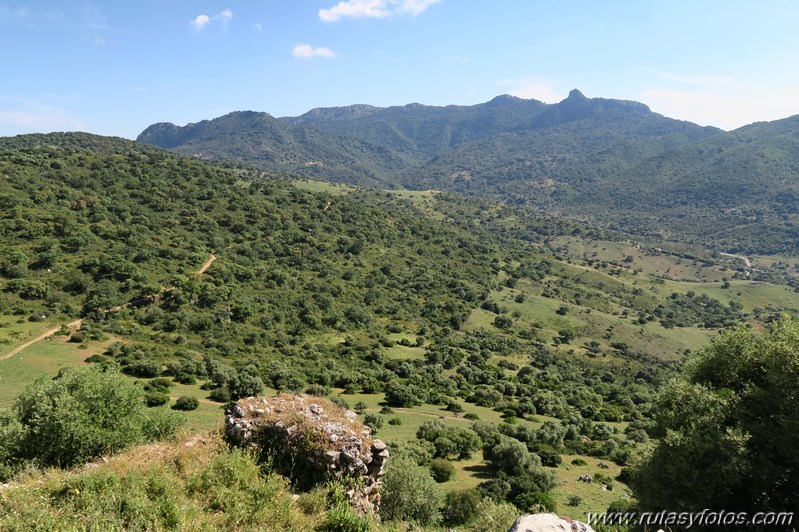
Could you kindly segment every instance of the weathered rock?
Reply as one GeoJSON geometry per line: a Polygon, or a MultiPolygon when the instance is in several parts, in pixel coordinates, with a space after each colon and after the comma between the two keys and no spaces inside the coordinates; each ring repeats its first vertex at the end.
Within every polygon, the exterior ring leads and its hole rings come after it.
{"type": "Polygon", "coordinates": [[[509,530],[509,532],[594,532],[592,528],[587,524],[564,517],[560,517],[553,513],[539,514],[526,515],[519,517],[509,530]]]}
{"type": "Polygon", "coordinates": [[[254,397],[243,399],[229,406],[225,412],[225,432],[227,441],[236,445],[255,449],[264,461],[270,461],[275,468],[291,478],[300,487],[308,488],[331,479],[342,479],[349,488],[346,492],[353,507],[359,510],[378,512],[380,499],[380,484],[389,454],[386,444],[371,437],[370,429],[357,421],[357,415],[323,398],[311,396],[283,394],[272,398],[254,397]]]}

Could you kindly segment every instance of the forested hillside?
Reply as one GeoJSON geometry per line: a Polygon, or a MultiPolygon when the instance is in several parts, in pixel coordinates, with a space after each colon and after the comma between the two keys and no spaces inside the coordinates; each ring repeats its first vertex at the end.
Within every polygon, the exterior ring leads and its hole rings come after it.
{"type": "MultiPolygon", "coordinates": [[[[143,144],[83,134],[19,136],[0,140],[0,233],[3,239],[0,267],[0,405],[16,404],[14,414],[2,413],[5,446],[0,445],[0,476],[8,477],[38,459],[13,447],[26,410],[12,398],[38,375],[54,376],[63,366],[93,364],[123,373],[139,385],[149,407],[177,400],[172,407],[203,413],[194,421],[213,428],[221,415],[219,407],[231,399],[276,390],[326,395],[359,411],[364,422],[392,444],[392,453],[443,475],[446,491],[470,490],[467,499],[512,503],[520,512],[556,507],[577,516],[588,509],[603,510],[612,499],[627,495],[624,475],[615,492],[604,489],[650,438],[654,393],[677,371],[688,352],[705,346],[717,331],[744,321],[756,325],[799,308],[799,296],[774,272],[757,272],[713,255],[675,255],[581,223],[533,213],[527,208],[432,191],[372,190],[299,180],[249,167],[226,168],[143,144]],[[575,485],[575,472],[596,474],[602,485],[575,485]],[[37,335],[70,322],[55,337],[37,340],[37,335]]],[[[456,523],[436,508],[430,518],[456,523]]]]}
{"type": "Polygon", "coordinates": [[[751,125],[729,133],[659,116],[640,103],[587,97],[575,89],[564,101],[552,105],[503,95],[481,105],[436,107],[413,104],[402,107],[380,108],[361,105],[340,108],[316,109],[298,117],[276,119],[264,113],[238,113],[181,127],[170,124],[153,124],[138,139],[188,155],[258,164],[263,168],[329,181],[359,184],[381,188],[436,189],[491,197],[527,205],[558,216],[576,218],[658,242],[682,241],[721,251],[757,254],[792,254],[797,247],[799,236],[794,218],[799,171],[796,144],[799,124],[795,118],[751,125]]]}

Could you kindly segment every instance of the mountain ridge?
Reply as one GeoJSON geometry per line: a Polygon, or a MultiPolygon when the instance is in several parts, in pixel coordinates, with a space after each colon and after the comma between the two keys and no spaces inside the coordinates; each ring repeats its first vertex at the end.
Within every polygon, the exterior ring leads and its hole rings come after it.
{"type": "Polygon", "coordinates": [[[266,113],[238,112],[184,127],[155,124],[136,139],[183,154],[244,163],[312,179],[381,188],[430,189],[499,198],[563,216],[570,216],[636,235],[647,235],[751,253],[788,253],[799,247],[799,229],[794,199],[799,197],[799,117],[751,124],[729,132],[666,117],[639,102],[602,98],[588,98],[576,88],[561,102],[551,104],[504,95],[474,106],[429,106],[414,104],[382,108],[360,104],[346,107],[313,109],[298,117],[275,118],[266,113]]]}

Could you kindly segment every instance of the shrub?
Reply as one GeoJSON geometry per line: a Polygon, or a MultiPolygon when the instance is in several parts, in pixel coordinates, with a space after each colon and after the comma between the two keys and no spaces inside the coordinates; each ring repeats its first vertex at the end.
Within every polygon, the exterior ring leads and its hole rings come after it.
{"type": "Polygon", "coordinates": [[[477,491],[473,489],[450,492],[447,496],[445,512],[444,512],[446,523],[454,525],[461,525],[470,521],[473,517],[481,501],[481,497],[477,491]]]}
{"type": "Polygon", "coordinates": [[[372,529],[372,521],[367,517],[358,513],[345,502],[336,506],[325,514],[325,519],[315,530],[322,532],[370,532],[372,529]]]}
{"type": "Polygon", "coordinates": [[[571,461],[572,466],[573,465],[578,466],[586,466],[588,465],[587,461],[581,458],[576,458],[571,461]]]}
{"type": "Polygon", "coordinates": [[[466,419],[473,420],[475,421],[480,419],[478,414],[470,412],[469,412],[462,416],[466,419]]]}
{"type": "Polygon", "coordinates": [[[142,378],[150,378],[159,376],[162,371],[161,364],[153,360],[146,360],[136,360],[127,365],[123,368],[123,372],[129,375],[142,378]]]}
{"type": "Polygon", "coordinates": [[[506,500],[510,492],[511,488],[510,484],[506,481],[501,479],[493,478],[489,480],[481,482],[476,488],[481,495],[485,498],[500,502],[506,500]]]}
{"type": "Polygon", "coordinates": [[[491,532],[504,532],[510,529],[518,516],[518,509],[514,506],[510,504],[502,502],[496,502],[491,499],[483,499],[478,506],[474,513],[475,517],[471,525],[471,530],[491,532]]]}
{"type": "Polygon", "coordinates": [[[450,401],[452,402],[449,402],[446,408],[447,411],[455,413],[463,413],[464,409],[462,405],[461,404],[454,401],[450,401]]]}
{"type": "Polygon", "coordinates": [[[156,391],[150,391],[145,394],[144,400],[145,404],[149,407],[153,407],[162,406],[169,402],[169,395],[156,391]]]}
{"type": "Polygon", "coordinates": [[[174,381],[186,385],[192,385],[196,384],[196,379],[195,375],[188,373],[179,373],[174,377],[174,381]]]}
{"type": "Polygon", "coordinates": [[[437,483],[442,483],[451,479],[455,474],[455,467],[450,461],[441,458],[438,458],[431,460],[430,465],[431,474],[437,483]]]}
{"type": "Polygon", "coordinates": [[[555,467],[559,466],[562,462],[562,458],[559,453],[553,450],[549,449],[542,449],[536,452],[541,460],[542,465],[549,467],[555,467]]]}
{"type": "Polygon", "coordinates": [[[402,419],[397,417],[393,418],[391,418],[388,422],[388,424],[394,426],[398,426],[402,425],[402,419]]]}
{"type": "Polygon", "coordinates": [[[556,512],[556,503],[548,493],[538,492],[527,492],[519,495],[513,500],[514,503],[521,511],[529,513],[535,513],[556,512]]]}
{"type": "Polygon", "coordinates": [[[442,496],[428,469],[419,466],[411,460],[404,458],[395,458],[389,461],[383,481],[380,512],[382,518],[387,521],[409,521],[424,527],[433,525],[439,520],[439,508],[442,503],[442,496]]]}
{"type": "Polygon", "coordinates": [[[575,507],[579,506],[582,502],[582,498],[580,496],[576,495],[570,495],[567,502],[568,506],[575,507]]]}
{"type": "Polygon", "coordinates": [[[169,379],[163,378],[156,378],[151,380],[145,384],[145,390],[157,391],[168,395],[172,383],[169,379]]]}
{"type": "Polygon", "coordinates": [[[211,391],[208,397],[210,400],[221,403],[228,403],[231,399],[231,395],[229,390],[226,385],[222,387],[219,387],[212,390],[211,391]]]}
{"type": "Polygon", "coordinates": [[[175,410],[186,411],[191,411],[197,409],[199,406],[199,401],[196,397],[184,396],[180,396],[176,401],[172,408],[175,410]]]}
{"type": "Polygon", "coordinates": [[[311,384],[306,388],[305,392],[306,394],[320,397],[324,397],[328,395],[331,391],[329,387],[324,386],[320,384],[311,384]]]}
{"type": "Polygon", "coordinates": [[[395,460],[401,458],[406,458],[421,466],[429,466],[434,454],[435,449],[432,443],[422,440],[409,440],[411,441],[403,442],[400,447],[396,442],[391,444],[391,460],[395,460]]]}
{"type": "Polygon", "coordinates": [[[182,421],[182,417],[167,410],[146,410],[143,389],[115,371],[92,365],[87,367],[63,370],[55,379],[39,379],[27,387],[18,397],[9,411],[3,414],[4,420],[0,424],[0,463],[5,463],[7,471],[32,463],[37,465],[69,467],[86,462],[103,454],[117,452],[133,445],[172,436],[182,421]]]}
{"type": "Polygon", "coordinates": [[[621,469],[619,475],[615,478],[620,482],[627,483],[631,481],[632,477],[632,473],[631,468],[625,467],[621,469]]]}
{"type": "Polygon", "coordinates": [[[255,396],[263,392],[265,385],[261,378],[246,372],[240,372],[230,380],[228,385],[231,397],[235,399],[246,397],[255,396]]]}
{"type": "Polygon", "coordinates": [[[406,385],[395,382],[390,382],[385,389],[385,399],[389,406],[406,407],[411,407],[416,406],[427,400],[427,392],[416,386],[406,385]]]}
{"type": "Polygon", "coordinates": [[[376,433],[379,429],[383,427],[384,421],[382,417],[376,414],[371,413],[365,415],[364,418],[363,423],[372,430],[373,433],[376,433]]]}

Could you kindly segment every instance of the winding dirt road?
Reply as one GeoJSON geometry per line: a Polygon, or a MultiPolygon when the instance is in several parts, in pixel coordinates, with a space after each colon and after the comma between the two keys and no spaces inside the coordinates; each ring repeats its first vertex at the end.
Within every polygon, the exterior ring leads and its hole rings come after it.
{"type": "MultiPolygon", "coordinates": [[[[55,334],[62,329],[60,326],[47,331],[39,336],[15,348],[11,351],[1,356],[0,355],[0,360],[8,359],[12,357],[28,347],[55,334]]],[[[82,325],[83,319],[79,319],[67,324],[70,329],[78,328],[82,325]]]]}
{"type": "Polygon", "coordinates": [[[204,263],[196,273],[198,275],[202,275],[211,265],[217,258],[215,254],[211,254],[210,258],[204,263]]]}
{"type": "MultiPolygon", "coordinates": [[[[53,328],[15,348],[9,352],[0,356],[0,360],[4,360],[12,357],[30,346],[55,334],[62,329],[60,325],[59,327],[53,328]]],[[[209,258],[200,268],[196,273],[198,275],[202,275],[213,263],[217,259],[216,255],[212,253],[209,258]]],[[[83,320],[82,318],[66,324],[71,329],[79,329],[82,324],[83,320]]],[[[128,305],[121,306],[110,310],[119,310],[128,305]]]]}

